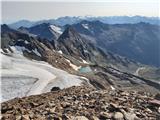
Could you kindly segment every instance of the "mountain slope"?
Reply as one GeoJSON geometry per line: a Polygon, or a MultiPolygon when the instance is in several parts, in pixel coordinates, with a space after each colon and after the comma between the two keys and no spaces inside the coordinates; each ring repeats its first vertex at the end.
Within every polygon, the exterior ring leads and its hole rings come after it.
{"type": "Polygon", "coordinates": [[[90,22],[88,21],[83,21],[80,23],[72,25],[75,29],[85,37],[90,39],[90,41],[94,42],[99,47],[106,51],[110,51],[114,53],[118,54],[145,64],[157,66],[160,66],[160,60],[159,56],[160,56],[159,50],[160,42],[160,34],[159,36],[160,27],[157,25],[152,25],[147,23],[127,24],[120,24],[110,25],[97,21],[90,22]]]}
{"type": "Polygon", "coordinates": [[[31,34],[35,36],[47,39],[51,41],[53,40],[57,40],[60,35],[63,32],[61,27],[47,23],[41,23],[43,24],[39,24],[28,28],[20,27],[18,30],[21,32],[28,33],[26,34],[31,34]]]}
{"type": "Polygon", "coordinates": [[[126,70],[126,68],[130,68],[130,70],[134,70],[139,66],[138,63],[135,62],[124,57],[118,56],[120,55],[113,54],[109,52],[105,52],[87,39],[83,37],[71,26],[69,26],[63,33],[59,38],[57,41],[57,45],[56,45],[58,50],[60,50],[65,54],[75,57],[77,59],[81,60],[81,59],[92,62],[98,64],[106,65],[110,65],[116,67],[120,69],[126,70]]]}
{"type": "MultiPolygon", "coordinates": [[[[57,120],[94,120],[104,120],[108,119],[115,120],[157,120],[160,118],[159,111],[159,99],[144,92],[129,91],[115,90],[97,90],[91,87],[85,86],[81,86],[79,87],[73,87],[61,90],[50,92],[43,94],[34,96],[26,97],[20,99],[18,98],[2,103],[2,119],[29,119],[46,120],[50,119],[57,120]]],[[[159,94],[156,95],[159,96],[159,94]]]]}
{"type": "MultiPolygon", "coordinates": [[[[33,84],[33,85],[37,86],[30,90],[35,94],[47,91],[52,89],[51,88],[57,86],[61,88],[66,85],[66,87],[79,84],[79,80],[83,79],[83,84],[87,85],[92,86],[97,89],[114,89],[129,90],[146,91],[151,93],[155,93],[159,92],[160,87],[158,82],[145,79],[141,77],[136,76],[132,74],[139,66],[139,64],[126,58],[113,54],[109,52],[104,52],[88,40],[83,37],[71,26],[70,26],[64,31],[55,44],[55,49],[51,47],[54,47],[48,41],[41,38],[34,37],[24,33],[9,28],[9,27],[5,25],[1,26],[2,30],[2,36],[1,40],[3,44],[2,43],[1,49],[1,53],[5,56],[3,60],[2,70],[4,74],[3,79],[3,84],[5,93],[8,89],[9,90],[8,94],[10,95],[14,91],[16,94],[13,94],[13,97],[17,97],[17,85],[24,86],[24,88],[33,84]],[[76,79],[69,74],[63,71],[64,70],[79,77],[76,79]],[[43,80],[37,83],[37,78],[43,80]],[[46,63],[50,63],[49,67],[46,67],[46,63]],[[28,74],[29,70],[31,73],[29,78],[28,74]],[[48,62],[43,64],[42,60],[43,61],[48,62]],[[56,79],[60,77],[62,79],[56,79]],[[13,90],[12,92],[12,88],[16,88],[13,90]],[[57,70],[57,68],[60,69],[62,70],[57,70]],[[53,80],[50,79],[53,77],[53,80]],[[55,79],[54,74],[56,77],[55,79]]],[[[23,87],[21,87],[22,91],[22,95],[18,94],[21,98],[24,94],[23,87]]],[[[52,88],[54,89],[58,89],[60,88],[52,88]]],[[[6,95],[3,93],[4,97],[6,95]]]]}

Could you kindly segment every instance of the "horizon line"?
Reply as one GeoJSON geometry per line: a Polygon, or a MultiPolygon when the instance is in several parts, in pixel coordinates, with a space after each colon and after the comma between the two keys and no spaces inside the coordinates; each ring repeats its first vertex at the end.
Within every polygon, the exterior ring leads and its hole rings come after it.
{"type": "Polygon", "coordinates": [[[82,20],[84,16],[84,20],[86,18],[96,17],[94,18],[99,17],[139,17],[154,18],[160,18],[160,16],[151,16],[137,15],[117,15],[113,16],[115,15],[111,16],[106,16],[108,15],[104,16],[99,16],[89,15],[86,15],[82,16],[63,16],[52,18],[45,19],[41,19],[33,20],[24,18],[23,20],[23,18],[18,20],[14,20],[13,22],[11,19],[12,22],[7,21],[9,22],[4,21],[3,22],[1,18],[1,23],[4,24],[10,24],[15,23],[20,21],[24,21],[35,22],[45,20],[43,21],[47,20],[45,21],[50,20],[56,20],[60,18],[69,17],[74,17],[78,18],[79,17],[83,17],[81,18],[82,20]]]}

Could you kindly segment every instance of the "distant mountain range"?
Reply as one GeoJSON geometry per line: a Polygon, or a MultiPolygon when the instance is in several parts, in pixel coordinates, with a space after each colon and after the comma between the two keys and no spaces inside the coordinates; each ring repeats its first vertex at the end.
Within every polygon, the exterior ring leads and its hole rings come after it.
{"type": "Polygon", "coordinates": [[[131,17],[127,16],[114,16],[106,17],[108,16],[100,17],[85,16],[83,17],[71,17],[67,16],[65,17],[61,17],[56,19],[42,20],[37,21],[21,20],[14,23],[9,24],[10,27],[16,29],[22,26],[25,27],[29,27],[37,25],[43,23],[47,23],[54,24],[62,26],[68,24],[74,24],[80,22],[84,20],[93,21],[98,20],[104,23],[111,24],[119,24],[130,23],[132,24],[141,22],[145,22],[147,23],[160,25],[160,19],[157,17],[151,17],[135,16],[131,17]]]}
{"type": "MultiPolygon", "coordinates": [[[[160,66],[160,57],[159,59],[160,53],[160,48],[159,50],[160,42],[160,29],[159,25],[142,22],[133,24],[126,23],[124,24],[106,24],[100,21],[94,21],[82,20],[84,21],[70,25],[59,26],[59,25],[48,23],[43,23],[26,28],[27,27],[21,27],[17,29],[19,31],[30,35],[31,36],[36,36],[42,38],[48,39],[54,47],[62,33],[69,27],[70,27],[74,28],[77,33],[80,34],[83,39],[86,39],[83,41],[88,41],[104,51],[105,53],[110,52],[114,53],[139,62],[143,64],[150,65],[158,67],[160,66]]],[[[64,41],[68,44],[69,44],[70,41],[64,41]]]]}

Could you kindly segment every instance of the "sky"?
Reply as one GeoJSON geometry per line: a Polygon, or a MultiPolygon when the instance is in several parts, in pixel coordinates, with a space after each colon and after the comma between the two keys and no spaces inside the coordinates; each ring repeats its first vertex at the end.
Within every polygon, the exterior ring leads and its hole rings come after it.
{"type": "Polygon", "coordinates": [[[24,19],[30,20],[33,21],[45,19],[53,19],[64,16],[84,16],[88,15],[93,16],[125,16],[123,15],[132,16],[136,15],[147,16],[155,16],[155,17],[159,16],[160,5],[158,0],[73,0],[63,0],[55,1],[57,0],[50,1],[52,0],[46,1],[38,0],[30,1],[32,0],[24,1],[26,0],[17,1],[19,0],[13,1],[15,0],[4,0],[6,1],[2,1],[1,6],[2,4],[1,15],[1,19],[3,23],[9,23],[24,19]]]}

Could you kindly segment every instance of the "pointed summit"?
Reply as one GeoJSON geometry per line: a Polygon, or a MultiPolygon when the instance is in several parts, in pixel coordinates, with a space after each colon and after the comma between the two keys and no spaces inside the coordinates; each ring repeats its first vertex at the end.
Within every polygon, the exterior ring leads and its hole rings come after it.
{"type": "Polygon", "coordinates": [[[61,36],[60,35],[59,40],[61,40],[67,38],[71,38],[79,36],[79,35],[75,29],[71,26],[68,26],[61,36]]]}
{"type": "Polygon", "coordinates": [[[63,51],[63,53],[73,56],[77,56],[77,58],[79,57],[80,59],[80,57],[85,59],[87,56],[87,48],[90,48],[87,40],[82,37],[72,26],[68,26],[61,36],[59,38],[57,41],[57,48],[63,51]]]}
{"type": "Polygon", "coordinates": [[[55,27],[56,26],[49,24],[51,23],[41,23],[43,24],[39,24],[32,27],[28,28],[29,33],[33,34],[39,37],[48,39],[49,41],[56,40],[57,40],[60,35],[60,33],[55,30],[59,29],[58,30],[61,28],[55,27]]]}

